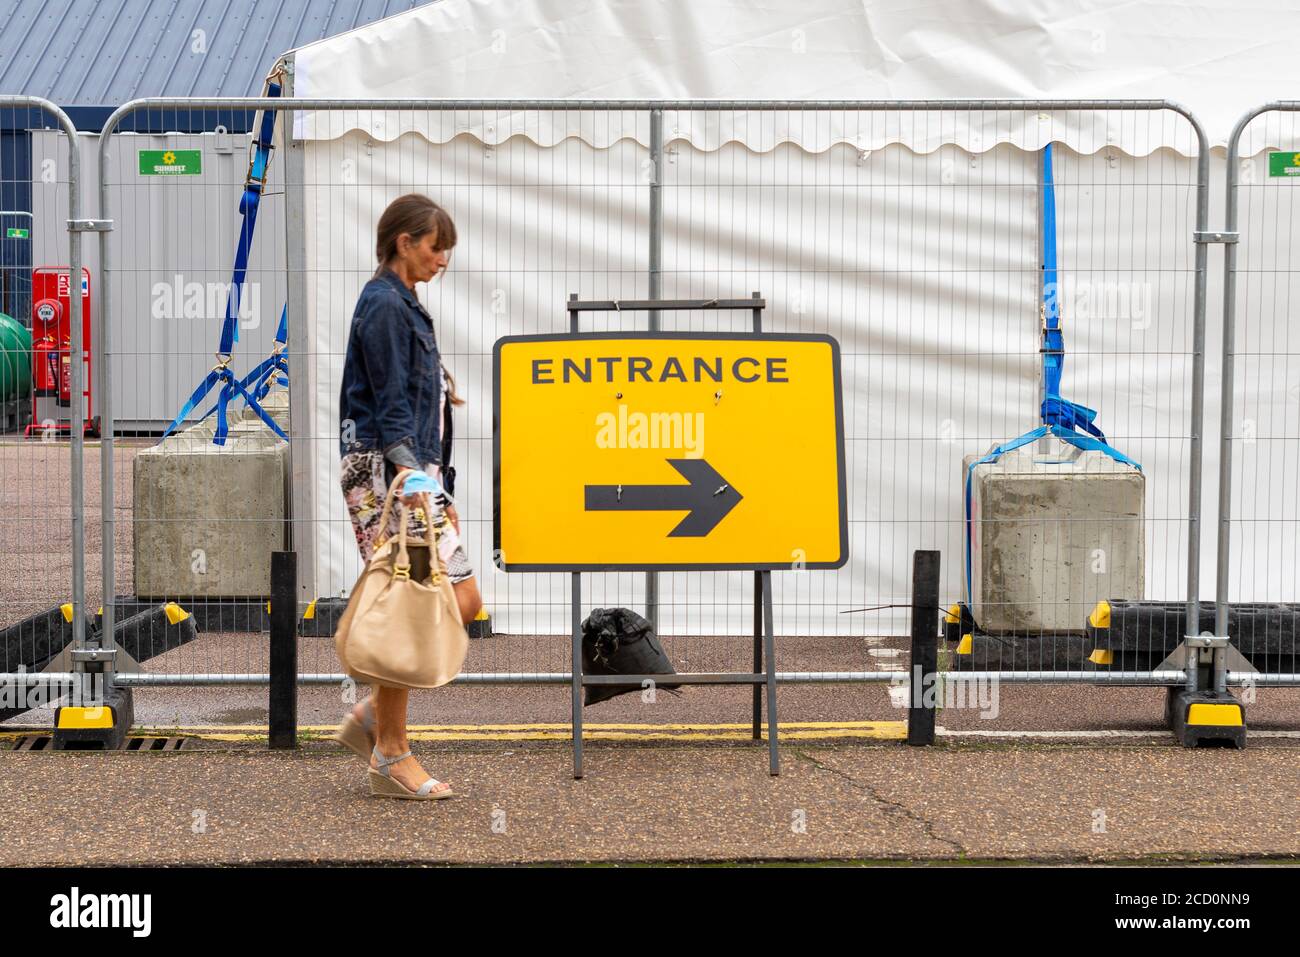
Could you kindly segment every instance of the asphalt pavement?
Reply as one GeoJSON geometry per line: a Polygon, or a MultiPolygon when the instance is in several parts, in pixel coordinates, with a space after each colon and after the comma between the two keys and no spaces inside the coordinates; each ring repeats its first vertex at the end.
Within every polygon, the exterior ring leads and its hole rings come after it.
{"type": "MultiPolygon", "coordinates": [[[[586,778],[575,782],[569,745],[570,695],[567,685],[454,686],[411,695],[414,750],[432,773],[456,787],[455,799],[433,803],[372,800],[362,762],[323,739],[350,705],[347,686],[300,688],[297,710],[303,745],[293,753],[266,750],[267,688],[255,686],[149,688],[135,693],[136,733],[186,739],[177,753],[6,752],[0,755],[0,784],[12,798],[0,806],[0,865],[113,863],[382,862],[476,863],[701,860],[995,860],[1032,861],[1300,859],[1300,689],[1257,689],[1246,707],[1251,732],[1246,750],[1178,748],[1164,725],[1164,689],[1005,684],[940,710],[938,745],[920,749],[904,745],[906,689],[879,684],[781,684],[779,694],[782,775],[769,777],[765,742],[750,740],[751,689],[740,687],[685,687],[680,694],[628,695],[586,709],[586,778]]],[[[65,600],[70,568],[67,488],[48,478],[66,468],[67,447],[29,443],[8,463],[0,496],[13,518],[0,562],[0,600],[9,621],[65,600]]],[[[910,662],[904,637],[785,637],[776,639],[778,671],[907,671],[910,662]]],[[[267,671],[266,634],[207,634],[146,664],[153,674],[247,674],[267,671]]],[[[472,642],[465,670],[476,672],[564,672],[569,668],[567,636],[501,636],[472,642]]],[[[698,672],[749,670],[751,645],[745,637],[663,637],[675,667],[698,672]]],[[[117,581],[130,582],[130,454],[117,460],[117,581]]],[[[38,708],[0,725],[0,747],[52,727],[52,711],[38,708]]],[[[331,638],[302,638],[301,671],[337,672],[331,638]]],[[[97,605],[99,524],[86,525],[88,605],[97,605]]],[[[87,450],[87,515],[98,515],[98,446],[87,450]]]]}
{"type": "Polygon", "coordinates": [[[235,746],[170,753],[8,753],[0,757],[0,787],[15,799],[0,806],[0,865],[311,862],[332,863],[471,863],[802,860],[939,861],[1292,860],[1300,857],[1296,798],[1300,781],[1295,749],[1254,745],[1244,751],[1183,749],[1170,745],[959,744],[920,749],[896,743],[787,744],[781,776],[769,777],[763,745],[588,744],[586,778],[573,780],[568,748],[551,744],[416,743],[417,755],[431,772],[453,784],[458,796],[438,803],[371,799],[360,760],[322,741],[294,753],[235,746]]]}

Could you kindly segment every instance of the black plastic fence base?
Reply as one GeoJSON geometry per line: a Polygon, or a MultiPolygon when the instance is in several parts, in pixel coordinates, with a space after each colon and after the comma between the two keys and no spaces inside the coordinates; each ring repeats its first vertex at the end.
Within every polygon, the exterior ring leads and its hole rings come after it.
{"type": "MultiPolygon", "coordinates": [[[[1215,633],[1215,605],[1204,601],[1198,605],[1198,621],[1190,633],[1187,627],[1185,603],[1111,600],[1097,605],[1090,613],[1086,634],[1093,648],[1112,652],[1114,659],[1128,662],[1148,660],[1158,664],[1174,651],[1187,634],[1215,633]]],[[[1300,604],[1272,603],[1236,603],[1229,606],[1227,636],[1240,653],[1262,674],[1291,670],[1300,650],[1300,604]]]]}
{"type": "MultiPolygon", "coordinates": [[[[194,596],[169,598],[164,601],[183,607],[193,618],[198,633],[213,632],[255,633],[269,631],[270,616],[267,610],[268,598],[243,598],[237,599],[194,596]]],[[[131,596],[120,596],[114,602],[115,618],[119,621],[164,603],[163,599],[148,599],[131,596]]]]}
{"type": "MultiPolygon", "coordinates": [[[[193,618],[176,605],[122,605],[114,622],[114,639],[124,652],[137,662],[143,662],[192,641],[198,635],[193,618]],[[134,612],[123,616],[122,610],[134,612]]],[[[11,666],[21,665],[28,672],[42,672],[72,641],[72,624],[62,606],[57,606],[0,631],[0,640],[11,666]]],[[[102,617],[97,615],[87,620],[87,639],[94,640],[102,633],[102,617]]],[[[30,706],[0,708],[0,721],[29,712],[30,706]]]]}
{"type": "Polygon", "coordinates": [[[1083,622],[1078,633],[1062,633],[988,634],[980,630],[968,606],[963,602],[951,606],[945,615],[942,624],[943,637],[950,646],[949,671],[979,671],[994,670],[1017,671],[1058,670],[1079,671],[1100,670],[1090,658],[1094,646],[1083,631],[1083,622]]]}
{"type": "MultiPolygon", "coordinates": [[[[114,623],[114,639],[126,654],[138,662],[143,662],[177,648],[197,638],[198,631],[194,616],[181,606],[171,603],[148,606],[128,617],[116,617],[114,623]]],[[[95,631],[102,631],[102,619],[97,616],[95,620],[95,631]]]]}
{"type": "Polygon", "coordinates": [[[305,637],[332,637],[337,630],[338,622],[347,606],[347,599],[336,597],[318,598],[309,609],[310,618],[305,614],[298,626],[298,634],[305,637]]]}
{"type": "MultiPolygon", "coordinates": [[[[953,652],[951,668],[958,671],[989,670],[1149,671],[1159,667],[1187,636],[1185,603],[1176,602],[1112,600],[1098,603],[1081,618],[1079,633],[986,634],[980,631],[965,603],[952,606],[945,617],[942,631],[953,652]]],[[[1261,674],[1291,672],[1300,653],[1300,604],[1239,603],[1229,607],[1228,636],[1236,648],[1261,674]]],[[[1215,610],[1213,603],[1201,602],[1194,634],[1214,632],[1215,610]]]]}
{"type": "Polygon", "coordinates": [[[62,706],[56,709],[55,724],[51,744],[52,750],[122,750],[134,719],[132,691],[128,688],[115,688],[106,695],[102,706],[62,706]]]}
{"type": "MultiPolygon", "coordinates": [[[[298,635],[305,637],[332,637],[337,630],[338,622],[346,607],[347,599],[336,597],[317,599],[310,607],[309,613],[304,615],[298,626],[298,635]]],[[[483,617],[466,623],[466,629],[470,639],[490,638],[494,634],[490,617],[483,617]]]]}
{"type": "Polygon", "coordinates": [[[958,640],[956,648],[951,648],[950,671],[1037,671],[1041,670],[1072,671],[1110,670],[1098,666],[1089,660],[1092,647],[1083,635],[1053,635],[993,636],[977,633],[969,633],[958,640]]]}
{"type": "Polygon", "coordinates": [[[1170,688],[1167,703],[1167,719],[1173,736],[1182,746],[1190,748],[1207,744],[1230,745],[1240,749],[1245,747],[1247,729],[1243,705],[1231,694],[1208,691],[1191,691],[1181,688],[1170,688]]]}
{"type": "MultiPolygon", "coordinates": [[[[9,670],[15,671],[21,668],[29,672],[39,672],[72,641],[73,634],[70,613],[65,614],[61,606],[55,606],[25,619],[0,631],[0,649],[9,670]]],[[[0,708],[0,720],[5,720],[27,712],[27,707],[0,708]]]]}

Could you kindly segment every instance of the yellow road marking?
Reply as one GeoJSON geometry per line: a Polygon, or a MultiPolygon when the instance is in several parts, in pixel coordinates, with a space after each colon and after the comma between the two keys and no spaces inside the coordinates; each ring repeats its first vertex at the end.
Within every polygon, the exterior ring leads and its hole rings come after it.
{"type": "MultiPolygon", "coordinates": [[[[584,740],[626,740],[737,741],[752,740],[752,723],[694,724],[654,724],[584,723],[584,740]]],[[[571,727],[567,722],[505,725],[421,725],[408,727],[409,738],[422,741],[567,741],[571,736],[571,727]]],[[[781,724],[780,739],[785,740],[816,740],[854,738],[880,740],[897,740],[906,738],[907,724],[901,721],[859,721],[855,722],[787,722],[781,724]]],[[[264,725],[206,725],[202,726],[147,726],[132,728],[131,735],[142,737],[163,737],[190,735],[208,740],[233,742],[265,739],[269,729],[264,725]]],[[[299,727],[300,732],[334,732],[338,725],[312,725],[299,727]]],[[[0,740],[16,738],[33,732],[0,732],[0,740]]],[[[760,725],[760,733],[765,739],[767,727],[765,722],[760,725]]]]}
{"type": "MultiPolygon", "coordinates": [[[[665,731],[747,730],[752,728],[752,722],[664,724],[584,722],[583,727],[588,730],[665,731]]],[[[569,731],[570,725],[567,721],[558,723],[409,725],[408,732],[495,731],[569,731]]],[[[869,729],[883,726],[892,727],[905,727],[905,722],[881,721],[825,721],[821,722],[780,722],[781,729],[811,729],[834,728],[869,729]]],[[[199,731],[203,730],[240,732],[269,731],[268,725],[241,725],[191,725],[141,726],[141,730],[158,731],[199,731]]],[[[337,729],[338,724],[300,725],[299,731],[332,731],[337,729]]],[[[764,721],[760,726],[767,727],[764,721]]]]}
{"type": "MultiPolygon", "coordinates": [[[[584,740],[619,740],[636,741],[659,740],[686,741],[742,741],[753,740],[751,731],[681,732],[669,733],[654,731],[641,732],[591,731],[584,728],[584,740]]],[[[505,732],[494,733],[474,732],[452,732],[408,731],[408,739],[419,741],[550,741],[567,742],[572,734],[567,728],[563,731],[505,732]]],[[[902,740],[906,738],[906,727],[901,722],[898,728],[881,726],[873,729],[781,730],[780,737],[781,741],[844,739],[902,740]]],[[[206,740],[230,741],[263,740],[266,734],[222,732],[196,735],[206,740]]],[[[765,732],[760,738],[766,739],[765,732]]]]}

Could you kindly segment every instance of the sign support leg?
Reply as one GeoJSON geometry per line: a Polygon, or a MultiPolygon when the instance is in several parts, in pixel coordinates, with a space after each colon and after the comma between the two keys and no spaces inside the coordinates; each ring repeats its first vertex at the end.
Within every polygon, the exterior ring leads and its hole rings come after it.
{"type": "Polygon", "coordinates": [[[572,673],[571,721],[574,768],[574,779],[583,778],[582,759],[583,755],[582,698],[583,677],[582,658],[581,609],[581,582],[580,573],[574,572],[571,577],[572,673]]]}
{"type": "MultiPolygon", "coordinates": [[[[763,638],[764,634],[763,621],[764,610],[763,597],[767,592],[767,586],[764,579],[766,573],[756,570],[754,574],[754,649],[753,672],[757,674],[764,669],[763,638]]],[[[758,685],[753,685],[753,723],[752,732],[754,740],[759,740],[761,736],[762,702],[762,691],[758,685]]],[[[756,334],[762,334],[762,309],[756,306],[752,312],[752,331],[756,334]]],[[[759,291],[753,291],[752,298],[757,301],[761,298],[759,291]]]]}
{"type": "MultiPolygon", "coordinates": [[[[763,603],[764,585],[761,571],[754,571],[753,659],[753,673],[758,674],[764,669],[763,641],[764,632],[763,621],[764,608],[763,603]]],[[[756,684],[752,686],[752,736],[754,740],[760,740],[762,736],[762,688],[756,684]]]]}
{"type": "Polygon", "coordinates": [[[774,644],[774,620],[771,572],[766,569],[758,573],[761,577],[764,620],[764,648],[767,701],[767,708],[770,772],[774,776],[779,775],[780,771],[778,747],[778,730],[774,644]]]}

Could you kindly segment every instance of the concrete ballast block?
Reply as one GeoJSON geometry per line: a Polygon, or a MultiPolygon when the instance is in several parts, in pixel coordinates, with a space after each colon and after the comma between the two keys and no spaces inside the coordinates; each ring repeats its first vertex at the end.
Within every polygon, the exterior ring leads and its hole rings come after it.
{"type": "MultiPolygon", "coordinates": [[[[1143,599],[1145,581],[1144,474],[1100,451],[1084,451],[1053,438],[1008,452],[995,461],[976,465],[971,475],[970,604],[977,627],[985,633],[1084,632],[1089,612],[1100,599],[1143,599]]],[[[978,457],[967,457],[962,473],[963,493],[969,467],[978,457]]]]}
{"type": "MultiPolygon", "coordinates": [[[[288,473],[288,445],[257,419],[233,415],[225,446],[213,445],[214,423],[211,419],[169,437],[152,448],[139,451],[134,460],[134,584],[137,597],[245,597],[269,595],[271,553],[284,548],[288,473]]],[[[268,409],[283,429],[287,423],[287,409],[268,409]]]]}

